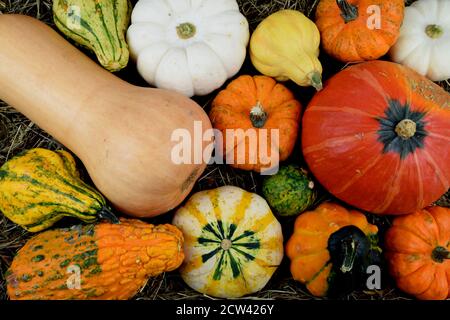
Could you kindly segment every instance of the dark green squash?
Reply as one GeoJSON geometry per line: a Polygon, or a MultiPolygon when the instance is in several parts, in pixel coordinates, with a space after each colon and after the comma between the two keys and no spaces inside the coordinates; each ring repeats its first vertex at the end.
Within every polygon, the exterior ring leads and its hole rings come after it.
{"type": "Polygon", "coordinates": [[[307,171],[294,165],[288,165],[286,166],[282,166],[277,174],[268,177],[263,181],[262,191],[265,198],[277,214],[281,216],[295,216],[307,210],[317,199],[317,193],[313,182],[308,175],[307,171]]]}

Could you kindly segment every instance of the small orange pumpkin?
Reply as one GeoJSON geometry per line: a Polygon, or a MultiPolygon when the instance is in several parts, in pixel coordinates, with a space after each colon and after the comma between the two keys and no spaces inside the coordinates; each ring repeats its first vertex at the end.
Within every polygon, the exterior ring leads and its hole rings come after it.
{"type": "Polygon", "coordinates": [[[227,163],[236,168],[247,170],[262,171],[270,169],[279,163],[272,163],[271,159],[275,159],[273,152],[277,152],[281,162],[291,154],[297,138],[300,113],[302,108],[300,103],[286,87],[267,76],[253,76],[243,75],[231,82],[226,89],[220,92],[212,103],[212,108],[209,115],[214,128],[221,131],[223,139],[223,154],[227,159],[227,163]],[[274,130],[280,135],[275,139],[274,130]],[[230,137],[235,141],[228,141],[230,137]]]}
{"type": "Polygon", "coordinates": [[[327,53],[339,60],[346,62],[373,60],[385,55],[394,44],[399,36],[400,30],[404,15],[404,0],[321,0],[317,8],[316,15],[316,24],[321,34],[321,40],[323,47],[327,53]]]}
{"type": "Polygon", "coordinates": [[[294,232],[286,246],[286,253],[291,261],[290,269],[294,279],[303,283],[312,295],[321,297],[326,296],[341,296],[349,293],[365,284],[367,266],[380,263],[380,249],[377,245],[377,226],[370,224],[362,213],[354,210],[348,210],[338,204],[330,203],[323,203],[314,210],[303,213],[295,220],[294,232]]]}
{"type": "Polygon", "coordinates": [[[450,297],[450,209],[436,206],[420,210],[412,214],[396,218],[386,235],[386,254],[391,275],[395,278],[397,285],[400,289],[420,299],[427,300],[442,300],[450,297]]]}

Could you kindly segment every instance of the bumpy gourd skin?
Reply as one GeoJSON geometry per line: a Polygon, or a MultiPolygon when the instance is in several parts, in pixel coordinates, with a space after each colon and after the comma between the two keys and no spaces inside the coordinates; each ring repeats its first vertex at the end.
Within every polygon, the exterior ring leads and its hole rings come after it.
{"type": "Polygon", "coordinates": [[[131,298],[145,285],[149,277],[168,271],[176,269],[182,262],[184,258],[182,233],[173,225],[150,225],[138,220],[129,220],[123,219],[120,224],[101,223],[97,225],[79,226],[68,229],[49,230],[38,235],[27,242],[14,259],[6,275],[8,296],[13,300],[64,300],[68,299],[83,300],[97,299],[104,300],[122,300],[131,298]],[[76,279],[77,273],[72,270],[80,270],[80,282],[78,288],[76,279]]]}
{"type": "Polygon", "coordinates": [[[39,148],[28,150],[6,162],[0,169],[0,210],[8,218],[30,232],[37,232],[46,229],[65,216],[75,217],[85,222],[94,222],[104,213],[109,212],[104,198],[100,193],[89,186],[80,179],[74,158],[68,153],[64,151],[52,151],[39,148]]]}
{"type": "Polygon", "coordinates": [[[129,0],[116,0],[112,1],[98,0],[94,1],[76,0],[55,0],[53,3],[53,9],[54,21],[57,27],[68,37],[74,40],[81,45],[86,47],[94,51],[101,65],[110,71],[118,71],[126,66],[129,60],[129,53],[128,46],[125,39],[125,33],[129,25],[131,14],[131,4],[129,0]],[[76,15],[80,15],[79,19],[76,15]]]}
{"type": "Polygon", "coordinates": [[[262,191],[270,206],[281,216],[294,216],[303,212],[313,205],[317,198],[317,192],[314,188],[314,183],[309,177],[307,171],[294,165],[282,166],[278,173],[267,177],[263,182],[262,191]]]}

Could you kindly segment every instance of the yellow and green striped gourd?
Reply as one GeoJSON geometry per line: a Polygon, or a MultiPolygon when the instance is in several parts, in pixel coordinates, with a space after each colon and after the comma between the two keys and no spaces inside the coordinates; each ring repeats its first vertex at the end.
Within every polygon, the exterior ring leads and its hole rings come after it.
{"type": "Polygon", "coordinates": [[[65,216],[74,217],[88,223],[94,222],[99,218],[105,218],[117,223],[117,218],[111,213],[103,196],[97,191],[82,181],[77,170],[74,158],[67,151],[52,151],[40,148],[28,150],[6,162],[0,169],[0,211],[8,218],[30,232],[37,232],[48,228],[65,216]]]}
{"type": "Polygon", "coordinates": [[[101,65],[106,69],[113,72],[118,71],[126,66],[129,60],[129,53],[128,46],[125,39],[125,34],[130,22],[131,13],[132,9],[129,0],[53,0],[53,15],[55,24],[65,35],[81,45],[93,51],[96,55],[101,65]]]}

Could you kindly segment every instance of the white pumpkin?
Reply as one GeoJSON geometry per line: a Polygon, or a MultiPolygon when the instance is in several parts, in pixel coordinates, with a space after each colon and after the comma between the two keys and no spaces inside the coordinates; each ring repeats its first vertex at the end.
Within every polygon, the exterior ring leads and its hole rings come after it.
{"type": "Polygon", "coordinates": [[[185,259],[180,271],[182,278],[189,286],[198,291],[215,297],[230,298],[240,297],[261,290],[269,280],[283,258],[283,237],[280,224],[273,215],[266,201],[258,195],[232,186],[226,186],[215,189],[196,193],[175,214],[173,222],[183,233],[185,241],[184,243],[185,259]]]}
{"type": "Polygon", "coordinates": [[[391,49],[390,53],[393,61],[407,66],[435,81],[442,81],[450,78],[450,0],[420,0],[405,9],[405,16],[398,41],[391,49]]]}
{"type": "Polygon", "coordinates": [[[236,0],[139,0],[133,10],[130,26],[127,32],[127,38],[132,58],[137,61],[137,70],[148,83],[160,88],[174,90],[187,96],[208,94],[222,86],[228,78],[233,77],[241,68],[245,59],[247,46],[249,41],[249,28],[247,20],[240,12],[236,0]]]}

